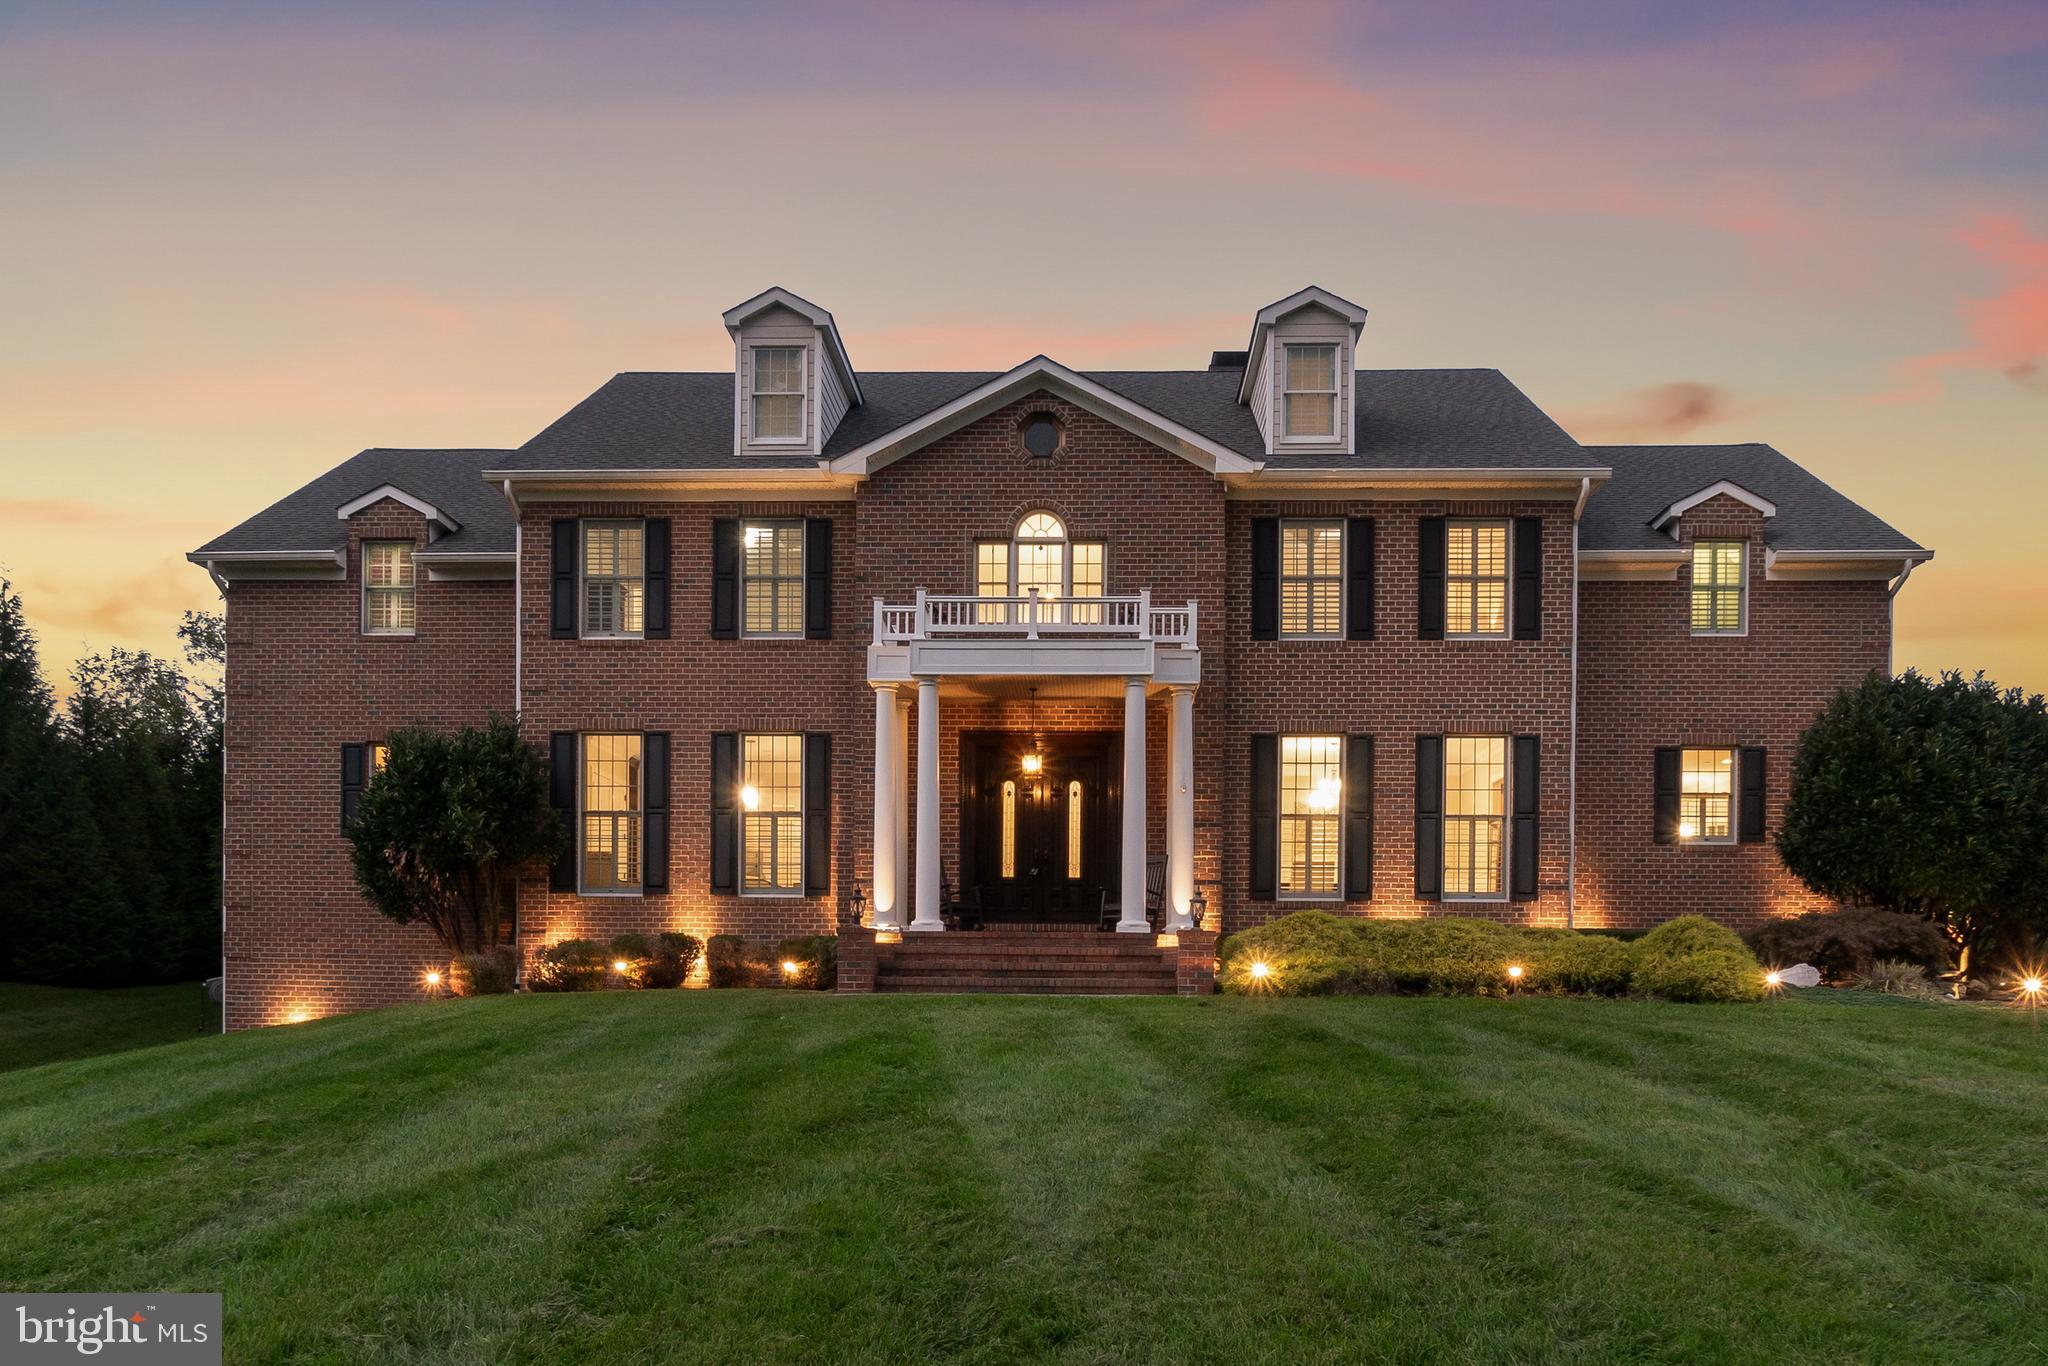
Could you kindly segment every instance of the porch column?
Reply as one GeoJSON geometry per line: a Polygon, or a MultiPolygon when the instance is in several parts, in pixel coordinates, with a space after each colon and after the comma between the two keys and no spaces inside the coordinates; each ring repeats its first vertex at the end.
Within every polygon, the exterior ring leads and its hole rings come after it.
{"type": "Polygon", "coordinates": [[[908,689],[898,689],[895,697],[896,717],[894,753],[892,757],[895,810],[893,859],[898,900],[894,923],[899,928],[905,927],[910,917],[910,824],[908,755],[912,700],[908,689]]]}
{"type": "Polygon", "coordinates": [[[1192,927],[1189,910],[1195,885],[1193,858],[1194,849],[1192,784],[1193,778],[1193,687],[1175,685],[1170,689],[1168,807],[1167,816],[1169,929],[1176,931],[1192,927]]]}
{"type": "Polygon", "coordinates": [[[1122,820],[1122,848],[1119,932],[1145,933],[1151,930],[1146,915],[1146,680],[1140,676],[1125,679],[1124,710],[1122,820]]]}
{"type": "Polygon", "coordinates": [[[897,852],[901,811],[896,761],[898,723],[897,688],[893,685],[875,686],[875,735],[873,788],[874,839],[872,873],[872,922],[877,929],[900,928],[903,922],[900,912],[902,885],[898,880],[897,852]]]}
{"type": "Polygon", "coordinates": [[[930,677],[919,679],[917,704],[918,744],[917,764],[915,916],[908,928],[914,931],[942,931],[940,898],[939,747],[938,680],[930,677]]]}

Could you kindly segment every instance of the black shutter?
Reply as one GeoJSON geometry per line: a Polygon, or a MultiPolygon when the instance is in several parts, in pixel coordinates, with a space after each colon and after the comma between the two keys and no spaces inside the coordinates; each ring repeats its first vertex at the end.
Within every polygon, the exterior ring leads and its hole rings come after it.
{"type": "Polygon", "coordinates": [[[712,609],[710,633],[713,638],[734,639],[739,636],[739,613],[741,538],[740,525],[737,519],[722,518],[712,521],[712,609]]]}
{"type": "Polygon", "coordinates": [[[1445,605],[1447,562],[1447,540],[1446,519],[1437,516],[1418,519],[1418,639],[1441,640],[1445,635],[1445,605]]]}
{"type": "Polygon", "coordinates": [[[1740,749],[1739,842],[1761,843],[1765,833],[1766,750],[1760,746],[1740,749]]]}
{"type": "Polygon", "coordinates": [[[1540,798],[1540,738],[1532,735],[1513,736],[1512,805],[1512,826],[1510,856],[1510,895],[1513,900],[1534,900],[1538,894],[1538,849],[1540,798]]]}
{"type": "Polygon", "coordinates": [[[832,851],[831,844],[831,737],[829,733],[807,733],[804,737],[802,784],[802,836],[803,890],[805,896],[825,896],[830,892],[832,851]]]}
{"type": "Polygon", "coordinates": [[[812,518],[805,522],[805,588],[804,635],[812,639],[828,639],[832,637],[833,521],[828,518],[812,518]]]}
{"type": "Polygon", "coordinates": [[[554,638],[574,638],[577,634],[578,520],[573,518],[559,518],[552,521],[551,599],[550,635],[554,638]]]}
{"type": "Polygon", "coordinates": [[[341,745],[340,818],[341,829],[345,835],[354,817],[365,781],[368,746],[361,742],[341,745]]]}
{"type": "Polygon", "coordinates": [[[641,736],[642,754],[642,798],[644,831],[642,869],[642,890],[650,892],[664,892],[669,889],[670,833],[670,735],[666,732],[643,732],[641,736]]]}
{"type": "Polygon", "coordinates": [[[715,894],[730,894],[738,891],[737,861],[739,836],[738,809],[738,734],[731,731],[711,735],[710,850],[710,891],[715,894]]]}
{"type": "Polygon", "coordinates": [[[1375,521],[1370,518],[1353,518],[1348,521],[1346,536],[1346,572],[1347,576],[1346,637],[1352,640],[1371,640],[1376,636],[1375,596],[1375,521]]]}
{"type": "Polygon", "coordinates": [[[644,550],[644,571],[645,584],[643,634],[647,639],[666,639],[670,637],[671,604],[670,599],[670,566],[671,520],[666,518],[650,518],[645,521],[644,550]]]}
{"type": "Polygon", "coordinates": [[[1372,897],[1374,817],[1374,741],[1372,736],[1353,735],[1346,740],[1345,750],[1343,847],[1344,851],[1344,895],[1347,900],[1368,900],[1372,897]]]}
{"type": "Polygon", "coordinates": [[[1513,519],[1513,560],[1512,637],[1517,640],[1538,640],[1542,638],[1542,519],[1537,516],[1513,519]]]}
{"type": "Polygon", "coordinates": [[[1444,741],[1442,735],[1418,735],[1416,740],[1415,787],[1414,880],[1417,897],[1434,898],[1441,896],[1443,833],[1442,825],[1444,741]]]}
{"type": "Polygon", "coordinates": [[[1678,838],[1680,809],[1681,751],[1678,747],[1660,747],[1655,750],[1653,777],[1654,788],[1653,809],[1653,837],[1656,844],[1674,844],[1678,838]]]}
{"type": "Polygon", "coordinates": [[[1254,518],[1251,522],[1251,545],[1252,563],[1251,638],[1255,640],[1277,640],[1279,635],[1279,616],[1280,528],[1278,518],[1254,518]]]}
{"type": "Polygon", "coordinates": [[[1257,901],[1273,901],[1277,893],[1278,835],[1278,736],[1271,734],[1251,735],[1250,808],[1251,821],[1249,861],[1248,898],[1257,901]]]}
{"type": "Polygon", "coordinates": [[[578,763],[578,735],[574,732],[552,732],[550,746],[550,800],[561,822],[561,844],[550,871],[551,891],[576,891],[576,851],[579,843],[576,832],[576,779],[578,763]]]}

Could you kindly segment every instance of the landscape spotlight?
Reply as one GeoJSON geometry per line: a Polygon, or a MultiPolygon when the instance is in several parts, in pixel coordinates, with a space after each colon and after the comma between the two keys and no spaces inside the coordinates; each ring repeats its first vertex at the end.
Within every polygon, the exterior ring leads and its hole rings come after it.
{"type": "Polygon", "coordinates": [[[615,959],[612,965],[614,971],[622,975],[626,973],[629,969],[630,965],[628,961],[624,959],[615,959]]]}
{"type": "Polygon", "coordinates": [[[781,968],[784,974],[790,976],[797,975],[801,970],[801,966],[798,961],[791,959],[784,959],[781,963],[781,968]]]}
{"type": "Polygon", "coordinates": [[[442,976],[438,970],[428,970],[424,978],[425,984],[430,988],[436,988],[441,984],[442,976]]]}
{"type": "Polygon", "coordinates": [[[1525,969],[1520,964],[1511,964],[1506,969],[1507,975],[1510,979],[1519,982],[1524,975],[1525,969]]]}
{"type": "Polygon", "coordinates": [[[2044,990],[2044,980],[2039,976],[2030,976],[2022,980],[2020,988],[2023,993],[2029,996],[2040,996],[2044,990]]]}
{"type": "Polygon", "coordinates": [[[1249,973],[1255,980],[1264,980],[1269,976],[1270,968],[1268,964],[1262,960],[1253,960],[1249,966],[1249,973]]]}
{"type": "Polygon", "coordinates": [[[1781,985],[1781,974],[1776,970],[1768,970],[1765,975],[1765,983],[1767,987],[1776,988],[1781,985]]]}

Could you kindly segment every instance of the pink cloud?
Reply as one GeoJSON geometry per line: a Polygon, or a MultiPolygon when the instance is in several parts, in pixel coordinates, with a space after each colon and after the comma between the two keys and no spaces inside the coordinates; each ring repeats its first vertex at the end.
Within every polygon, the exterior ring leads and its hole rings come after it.
{"type": "Polygon", "coordinates": [[[995,317],[956,318],[862,332],[848,339],[857,351],[856,363],[880,369],[1009,369],[1040,352],[1067,365],[1088,369],[1155,363],[1194,368],[1206,362],[1208,350],[1239,345],[1249,322],[1241,311],[1096,327],[995,317]]]}
{"type": "Polygon", "coordinates": [[[1616,400],[1564,412],[1559,422],[1582,441],[1613,443],[1644,441],[1674,441],[1702,428],[1755,412],[1756,405],[1738,401],[1731,392],[1720,386],[1694,381],[1675,381],[1632,391],[1616,400]]]}
{"type": "Polygon", "coordinates": [[[1956,235],[1956,240],[2001,278],[2000,288],[1991,296],[1964,301],[1962,318],[1968,346],[1908,358],[1894,365],[1895,386],[1873,400],[1882,403],[1910,402],[1935,397],[1942,391],[1946,375],[1957,372],[1995,370],[2023,387],[2048,393],[2048,276],[2048,238],[2032,237],[2014,215],[1986,215],[1956,235]]]}

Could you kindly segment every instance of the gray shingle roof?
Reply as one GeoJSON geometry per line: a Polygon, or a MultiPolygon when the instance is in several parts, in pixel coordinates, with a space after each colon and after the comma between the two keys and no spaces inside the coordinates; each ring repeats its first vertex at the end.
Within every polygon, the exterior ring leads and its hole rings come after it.
{"type": "Polygon", "coordinates": [[[1764,522],[1765,544],[1780,550],[1869,550],[1915,552],[1922,547],[1767,444],[1584,447],[1592,462],[1612,466],[1613,478],[1589,499],[1580,531],[1583,549],[1673,549],[1669,535],[1651,528],[1650,521],[1673,503],[1725,479],[1777,505],[1777,514],[1764,522]]]}
{"type": "Polygon", "coordinates": [[[374,448],[365,450],[193,552],[201,557],[210,552],[342,549],[347,545],[347,524],[336,516],[337,508],[388,483],[444,511],[460,524],[460,530],[437,539],[432,550],[440,553],[506,551],[513,549],[513,520],[501,491],[481,479],[481,472],[503,460],[509,452],[491,449],[441,450],[374,448]]]}

